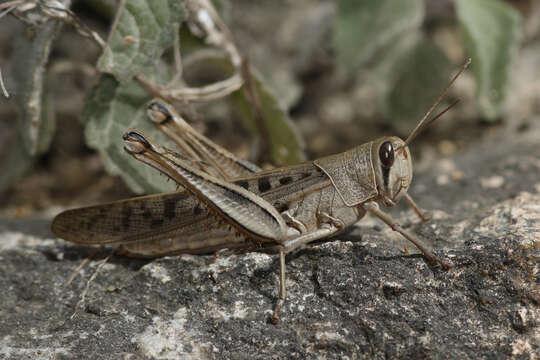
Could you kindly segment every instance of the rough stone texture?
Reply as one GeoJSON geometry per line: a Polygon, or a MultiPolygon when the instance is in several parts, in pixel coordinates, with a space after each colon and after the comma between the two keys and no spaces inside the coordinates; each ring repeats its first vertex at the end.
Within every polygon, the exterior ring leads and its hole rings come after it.
{"type": "Polygon", "coordinates": [[[392,213],[431,245],[437,255],[452,262],[456,266],[447,272],[429,263],[397,235],[373,219],[365,219],[352,230],[333,241],[317,245],[288,256],[288,299],[277,327],[268,322],[277,294],[279,264],[275,256],[257,253],[219,258],[211,264],[209,257],[185,256],[165,258],[149,262],[112,257],[105,263],[106,251],[98,254],[84,266],[70,284],[64,285],[77,267],[94,250],[52,239],[48,231],[48,220],[1,220],[0,225],[0,335],[0,358],[90,358],[94,359],[141,358],[230,358],[234,359],[281,358],[426,358],[441,359],[470,358],[501,358],[534,359],[540,355],[540,151],[538,132],[530,132],[531,136],[512,140],[513,136],[475,146],[466,152],[424,168],[415,178],[410,192],[423,207],[433,210],[433,221],[419,224],[412,211],[402,206],[392,213]]]}

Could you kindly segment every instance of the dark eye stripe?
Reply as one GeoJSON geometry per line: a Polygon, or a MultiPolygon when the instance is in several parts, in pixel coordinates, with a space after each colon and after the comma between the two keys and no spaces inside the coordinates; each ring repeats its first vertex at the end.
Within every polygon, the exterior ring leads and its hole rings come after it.
{"type": "Polygon", "coordinates": [[[390,168],[389,168],[382,166],[381,167],[383,178],[384,187],[387,188],[388,186],[389,180],[389,176],[390,168]]]}

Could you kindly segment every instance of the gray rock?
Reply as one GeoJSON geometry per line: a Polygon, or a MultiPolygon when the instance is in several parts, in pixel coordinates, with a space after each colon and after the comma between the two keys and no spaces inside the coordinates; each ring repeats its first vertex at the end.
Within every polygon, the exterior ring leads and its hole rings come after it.
{"type": "Polygon", "coordinates": [[[149,262],[111,256],[105,263],[109,250],[99,252],[79,271],[75,270],[94,250],[54,239],[48,232],[48,220],[4,220],[0,222],[0,334],[0,358],[13,359],[28,358],[157,359],[210,358],[254,359],[261,358],[531,358],[538,358],[540,351],[540,150],[537,136],[516,140],[505,139],[476,146],[416,175],[410,192],[422,206],[433,211],[433,220],[421,224],[409,209],[400,206],[393,214],[428,243],[438,256],[453,263],[454,267],[450,272],[428,262],[403,240],[373,219],[365,219],[350,231],[330,241],[307,248],[287,257],[288,296],[279,325],[271,325],[268,320],[277,297],[279,264],[275,256],[255,253],[217,258],[212,264],[209,257],[187,255],[160,259],[149,262]],[[75,272],[73,281],[66,283],[75,272]]]}

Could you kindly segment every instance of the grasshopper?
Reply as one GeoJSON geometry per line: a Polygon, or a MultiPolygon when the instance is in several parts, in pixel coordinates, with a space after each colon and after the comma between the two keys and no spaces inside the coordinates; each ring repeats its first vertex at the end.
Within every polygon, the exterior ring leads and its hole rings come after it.
{"type": "Polygon", "coordinates": [[[138,197],[114,202],[64,211],[53,220],[52,231],[60,237],[72,242],[86,244],[120,244],[119,253],[128,256],[150,258],[178,254],[219,254],[225,252],[265,251],[279,253],[280,273],[279,297],[274,307],[273,320],[276,324],[286,297],[285,255],[314,241],[335,235],[352,225],[369,213],[377,217],[420,249],[427,259],[448,269],[449,265],[439,259],[423,246],[414,234],[404,229],[392,217],[381,210],[380,205],[392,207],[403,196],[422,221],[429,219],[407,193],[413,174],[411,155],[408,146],[418,134],[456,103],[449,106],[432,119],[426,120],[453,82],[469,64],[470,59],[455,76],[423,118],[405,141],[395,136],[386,136],[363,144],[345,152],[296,165],[263,171],[254,164],[238,158],[196,131],[176,113],[170,105],[159,99],[152,100],[148,105],[147,112],[149,119],[179,146],[181,153],[159,146],[137,129],[130,129],[123,136],[125,151],[136,159],[155,168],[185,189],[174,192],[138,197]]]}

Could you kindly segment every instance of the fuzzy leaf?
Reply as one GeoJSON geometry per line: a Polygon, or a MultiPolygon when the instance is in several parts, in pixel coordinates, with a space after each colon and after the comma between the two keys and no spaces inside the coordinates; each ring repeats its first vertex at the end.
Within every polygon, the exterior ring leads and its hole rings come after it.
{"type": "Polygon", "coordinates": [[[492,120],[496,118],[506,95],[506,87],[512,58],[515,54],[517,46],[521,33],[521,16],[515,9],[499,0],[456,0],[457,15],[464,33],[466,47],[472,59],[472,69],[476,77],[478,103],[484,118],[492,120]]]}
{"type": "Polygon", "coordinates": [[[398,37],[408,30],[419,28],[424,15],[424,5],[422,0],[365,0],[361,1],[355,0],[339,0],[338,5],[338,10],[334,35],[334,41],[340,62],[351,70],[363,65],[367,62],[372,61],[379,51],[389,45],[398,37]]]}
{"type": "Polygon", "coordinates": [[[138,128],[159,144],[170,148],[174,148],[146,117],[146,104],[150,99],[148,94],[134,82],[120,83],[112,76],[104,74],[96,87],[92,90],[83,113],[83,119],[86,123],[85,135],[88,145],[98,151],[105,164],[106,169],[112,174],[120,175],[133,190],[138,193],[153,193],[175,190],[175,185],[171,182],[167,182],[165,177],[156,170],[136,160],[124,151],[122,136],[129,128],[138,128]]]}
{"type": "Polygon", "coordinates": [[[44,73],[52,43],[62,26],[61,22],[54,20],[49,20],[35,29],[30,37],[27,32],[21,32],[14,42],[18,45],[14,47],[12,76],[16,89],[15,97],[19,111],[18,125],[25,150],[32,156],[47,151],[51,141],[55,125],[54,111],[49,111],[52,104],[52,99],[46,95],[44,88],[44,73]]]}
{"type": "Polygon", "coordinates": [[[101,71],[111,73],[119,80],[123,82],[128,81],[136,74],[145,73],[156,66],[163,52],[172,45],[176,38],[181,23],[186,16],[182,0],[161,0],[157,1],[145,0],[130,0],[125,2],[125,6],[118,10],[117,21],[111,32],[105,51],[98,61],[98,67],[101,71]]]}
{"type": "MultiPolygon", "coordinates": [[[[278,98],[265,83],[254,67],[249,66],[255,92],[260,106],[260,114],[256,113],[249,99],[250,94],[246,92],[246,85],[231,94],[230,98],[232,105],[239,115],[247,129],[253,134],[260,137],[265,158],[275,165],[282,165],[298,163],[304,160],[304,144],[288,114],[278,98]],[[258,115],[262,115],[260,121],[258,115]]],[[[185,71],[194,74],[201,72],[205,74],[220,74],[224,77],[231,76],[234,72],[233,67],[229,59],[219,55],[212,55],[198,61],[185,71]]]]}

